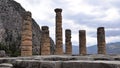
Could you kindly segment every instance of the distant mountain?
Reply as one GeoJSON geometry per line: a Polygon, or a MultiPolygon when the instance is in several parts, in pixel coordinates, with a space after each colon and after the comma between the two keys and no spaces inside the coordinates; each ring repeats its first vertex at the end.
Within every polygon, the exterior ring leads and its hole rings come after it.
{"type": "MultiPolygon", "coordinates": [[[[117,43],[112,43],[106,44],[106,48],[107,54],[120,54],[120,42],[115,42],[117,43]]],[[[97,45],[93,45],[95,46],[91,46],[87,48],[88,54],[96,54],[97,52],[97,45]]]]}
{"type": "MultiPolygon", "coordinates": [[[[117,43],[112,43],[106,44],[107,55],[108,54],[120,54],[120,42],[115,42],[117,43]]],[[[97,54],[97,45],[92,45],[94,46],[87,47],[87,53],[90,54],[97,54]]],[[[79,47],[74,45],[72,46],[72,50],[73,52],[71,53],[75,54],[79,54],[79,47]]],[[[65,49],[65,48],[64,47],[64,49],[65,49]]]]}

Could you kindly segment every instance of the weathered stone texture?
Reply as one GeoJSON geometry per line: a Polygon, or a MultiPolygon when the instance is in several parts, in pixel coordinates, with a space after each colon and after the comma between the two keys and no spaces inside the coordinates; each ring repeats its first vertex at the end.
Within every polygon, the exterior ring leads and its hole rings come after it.
{"type": "Polygon", "coordinates": [[[104,27],[99,27],[97,30],[97,41],[98,45],[97,43],[98,49],[98,54],[106,54],[106,48],[105,35],[104,27]]]}
{"type": "Polygon", "coordinates": [[[0,50],[0,57],[5,57],[6,56],[6,52],[4,50],[0,50]]]}
{"type": "Polygon", "coordinates": [[[22,32],[21,45],[21,56],[32,56],[32,22],[31,13],[29,12],[25,12],[24,16],[23,27],[22,32]]]}
{"type": "Polygon", "coordinates": [[[86,31],[84,30],[80,30],[79,33],[79,53],[82,55],[86,55],[87,52],[86,49],[87,51],[86,46],[86,31]]]}
{"type": "Polygon", "coordinates": [[[1,65],[0,63],[0,68],[12,68],[14,66],[12,64],[8,63],[2,63],[1,65]]]}
{"type": "Polygon", "coordinates": [[[43,38],[41,40],[41,55],[50,55],[51,52],[50,47],[50,42],[49,31],[49,27],[47,26],[42,26],[42,36],[43,38]]]}
{"type": "MultiPolygon", "coordinates": [[[[19,52],[19,56],[20,55],[20,51],[21,39],[22,25],[23,25],[22,23],[24,19],[24,12],[26,12],[26,11],[19,3],[14,0],[0,0],[0,44],[2,44],[9,48],[9,47],[13,47],[14,49],[14,51],[10,50],[11,48],[9,50],[13,52],[8,55],[11,55],[9,56],[14,55],[19,52]]],[[[32,45],[33,49],[32,47],[33,51],[33,55],[39,55],[40,51],[40,47],[41,39],[42,38],[41,35],[42,34],[41,30],[39,26],[32,17],[32,40],[33,44],[32,42],[33,46],[32,45]]],[[[54,47],[55,49],[54,43],[52,39],[50,39],[51,43],[51,51],[54,52],[54,47]]],[[[8,54],[7,51],[6,54],[8,54]]],[[[16,56],[18,56],[17,54],[16,56]]]]}
{"type": "Polygon", "coordinates": [[[3,66],[3,68],[7,67],[11,68],[9,67],[16,68],[120,68],[120,60],[119,62],[120,57],[119,57],[120,55],[104,55],[98,54],[100,55],[93,55],[77,56],[72,56],[68,55],[70,56],[64,55],[53,55],[45,56],[47,55],[42,56],[38,56],[24,57],[14,57],[14,58],[12,57],[0,58],[0,68],[2,68],[3,66]],[[97,58],[99,60],[94,60],[97,58]]]}
{"type": "Polygon", "coordinates": [[[70,29],[66,29],[65,32],[65,45],[66,49],[64,50],[66,50],[66,54],[72,54],[72,48],[71,35],[71,30],[70,29]]]}
{"type": "Polygon", "coordinates": [[[62,54],[63,54],[63,48],[62,35],[62,14],[61,16],[62,9],[58,8],[55,9],[56,15],[56,47],[55,54],[59,54],[57,55],[62,54]]]}

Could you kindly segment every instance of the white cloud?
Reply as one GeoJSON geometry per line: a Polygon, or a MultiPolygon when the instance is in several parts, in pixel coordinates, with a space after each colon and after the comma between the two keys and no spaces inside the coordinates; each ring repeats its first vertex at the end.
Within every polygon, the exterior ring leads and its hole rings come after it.
{"type": "Polygon", "coordinates": [[[120,42],[119,39],[120,41],[120,36],[113,36],[109,37],[106,37],[106,43],[116,42],[120,42]]]}
{"type": "Polygon", "coordinates": [[[120,14],[118,9],[114,8],[111,8],[106,11],[104,11],[103,15],[104,13],[104,17],[100,18],[96,18],[95,20],[110,21],[112,21],[119,20],[120,18],[120,14]]]}

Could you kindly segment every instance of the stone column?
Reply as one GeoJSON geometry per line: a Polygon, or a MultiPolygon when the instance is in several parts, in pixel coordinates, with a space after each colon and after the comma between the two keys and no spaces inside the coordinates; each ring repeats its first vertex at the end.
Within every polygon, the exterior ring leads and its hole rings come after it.
{"type": "Polygon", "coordinates": [[[31,13],[29,12],[25,12],[23,18],[24,18],[23,23],[22,31],[21,44],[21,56],[32,56],[32,22],[31,13]]]}
{"type": "Polygon", "coordinates": [[[80,55],[86,55],[87,54],[86,49],[86,31],[84,30],[79,30],[79,51],[80,55]]]}
{"type": "Polygon", "coordinates": [[[50,43],[49,30],[48,26],[42,26],[42,32],[41,45],[41,55],[50,55],[50,43]]]}
{"type": "Polygon", "coordinates": [[[98,48],[98,54],[106,54],[106,48],[105,35],[104,27],[99,27],[97,30],[97,40],[98,46],[97,44],[98,48]]]}
{"type": "Polygon", "coordinates": [[[65,32],[65,40],[66,50],[66,54],[72,54],[72,48],[71,35],[71,30],[70,29],[66,29],[65,32]]]}
{"type": "Polygon", "coordinates": [[[62,35],[62,14],[61,16],[62,9],[61,8],[57,8],[55,9],[56,15],[56,47],[55,54],[58,55],[63,54],[63,48],[62,35]]]}

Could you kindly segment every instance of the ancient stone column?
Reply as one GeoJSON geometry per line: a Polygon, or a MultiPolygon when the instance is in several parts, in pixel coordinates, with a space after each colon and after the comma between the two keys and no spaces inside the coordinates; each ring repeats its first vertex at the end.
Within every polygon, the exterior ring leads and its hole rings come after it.
{"type": "Polygon", "coordinates": [[[50,55],[50,41],[49,34],[49,30],[48,26],[42,26],[42,32],[41,45],[41,55],[50,55]]]}
{"type": "Polygon", "coordinates": [[[86,49],[86,31],[84,30],[79,30],[79,51],[80,55],[86,55],[87,54],[86,49]]]}
{"type": "Polygon", "coordinates": [[[65,49],[66,47],[65,51],[66,49],[66,54],[72,54],[72,48],[71,35],[71,30],[70,29],[66,29],[65,32],[65,46],[66,44],[65,49]]]}
{"type": "Polygon", "coordinates": [[[23,23],[22,27],[22,31],[21,44],[21,56],[32,56],[32,22],[31,13],[29,12],[25,12],[23,17],[24,19],[22,25],[23,23]]]}
{"type": "Polygon", "coordinates": [[[63,54],[63,49],[62,36],[62,14],[61,16],[62,9],[58,8],[55,9],[56,15],[56,47],[55,54],[59,55],[62,54],[63,54]]]}
{"type": "Polygon", "coordinates": [[[99,27],[97,30],[97,40],[98,46],[97,44],[98,48],[98,54],[106,54],[106,48],[105,35],[104,27],[99,27]]]}

